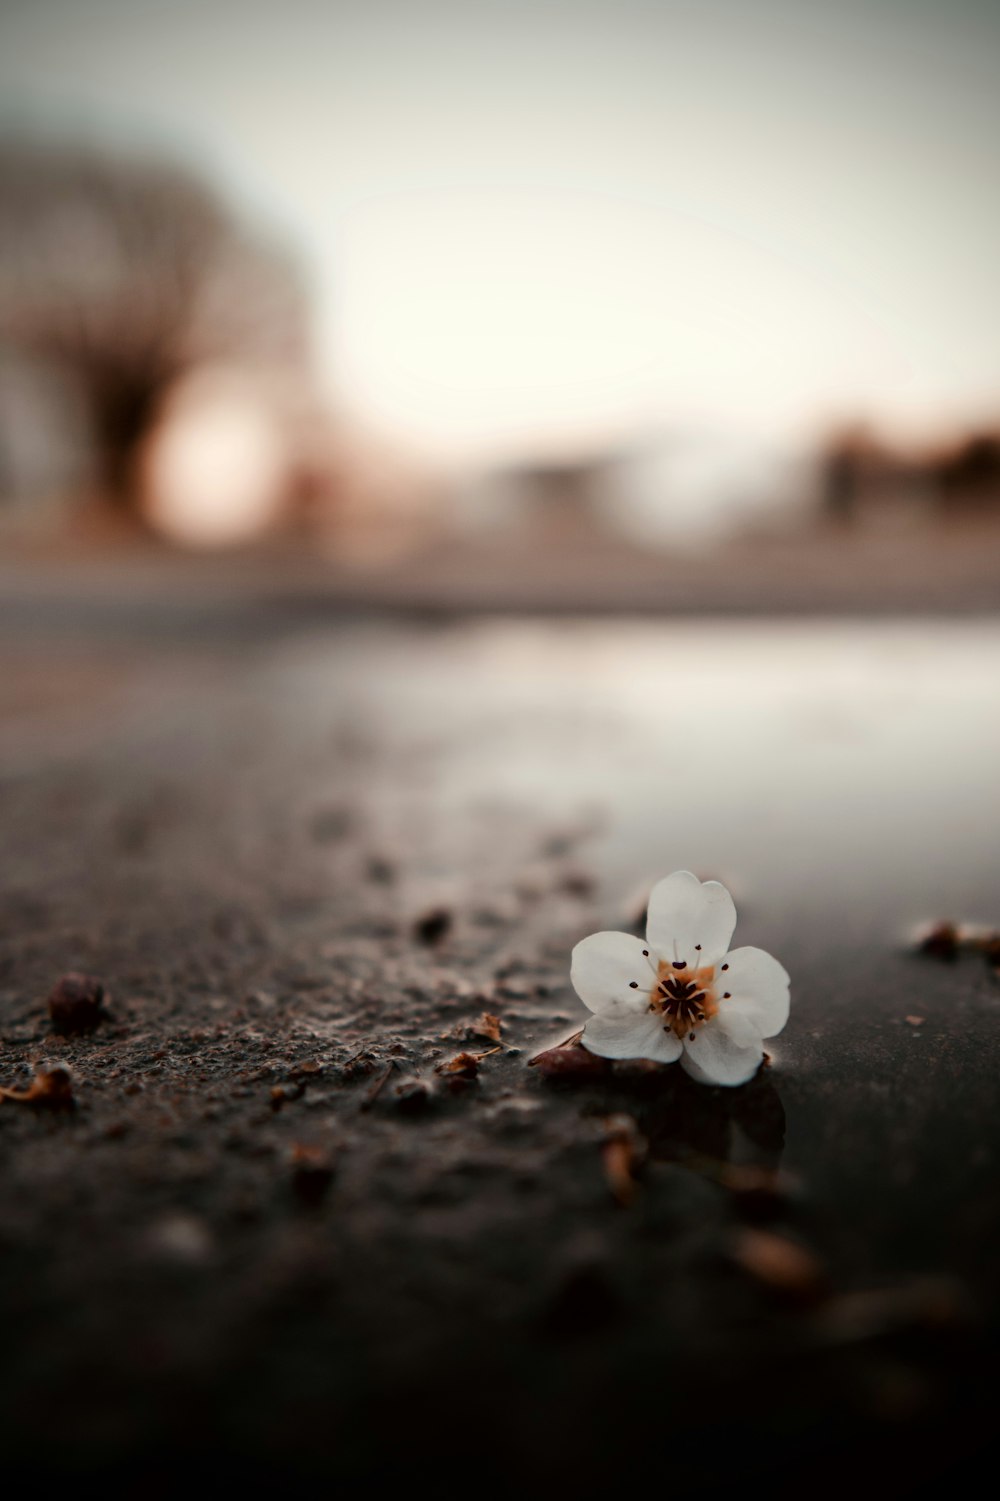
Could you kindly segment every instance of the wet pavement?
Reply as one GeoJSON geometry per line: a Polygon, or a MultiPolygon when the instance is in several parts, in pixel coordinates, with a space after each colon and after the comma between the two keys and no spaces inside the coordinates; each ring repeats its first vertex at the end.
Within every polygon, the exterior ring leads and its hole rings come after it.
{"type": "Polygon", "coordinates": [[[181,607],[168,619],[89,630],[86,617],[8,634],[0,648],[0,985],[3,1085],[25,1086],[38,1059],[69,1063],[77,1109],[58,1113],[2,1101],[4,1417],[20,1446],[73,1473],[111,1467],[126,1484],[165,1451],[164,1494],[185,1466],[219,1461],[244,1482],[302,1475],[403,1482],[428,1465],[446,1483],[544,1493],[627,1481],[638,1441],[664,1433],[672,1485],[703,1490],[748,1479],[826,1495],[875,1461],[883,1494],[917,1494],[929,1476],[958,1477],[984,1440],[997,1328],[999,980],[979,954],[941,962],[912,953],[906,931],[924,918],[1000,924],[1000,695],[995,621],[313,621],[247,629],[247,615],[188,618],[181,607]],[[705,1090],[671,1070],[545,1080],[527,1060],[584,1020],[567,978],[569,948],[590,930],[633,924],[652,880],[680,866],[727,881],[741,914],[736,940],[771,949],[792,973],[792,1015],[765,1071],[741,1091],[705,1090]],[[50,1033],[44,997],[66,970],[98,974],[110,993],[108,1021],[80,1038],[50,1033]],[[473,1079],[437,1071],[460,1051],[481,1054],[473,1079]],[[500,1018],[500,1047],[475,1032],[483,1013],[500,1018]]]}

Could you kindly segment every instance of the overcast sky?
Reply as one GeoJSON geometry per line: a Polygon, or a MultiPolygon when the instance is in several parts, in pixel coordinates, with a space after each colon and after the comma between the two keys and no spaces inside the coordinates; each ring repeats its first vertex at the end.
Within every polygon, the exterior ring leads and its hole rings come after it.
{"type": "Polygon", "coordinates": [[[0,87],[6,117],[117,133],[193,156],[294,239],[313,275],[324,369],[340,400],[373,425],[446,453],[502,453],[611,439],[663,423],[790,438],[860,411],[900,428],[936,433],[954,422],[1000,416],[1000,4],[988,0],[841,0],[837,7],[800,0],[472,0],[0,0],[0,87]]]}

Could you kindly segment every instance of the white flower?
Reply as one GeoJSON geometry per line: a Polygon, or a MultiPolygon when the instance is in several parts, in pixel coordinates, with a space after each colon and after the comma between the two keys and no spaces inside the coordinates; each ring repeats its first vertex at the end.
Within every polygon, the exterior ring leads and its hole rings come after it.
{"type": "Polygon", "coordinates": [[[597,932],[574,946],[570,978],[581,1000],[595,1013],[585,1026],[581,1042],[594,1054],[611,1059],[643,1058],[667,1063],[679,1059],[686,1072],[701,1083],[737,1086],[752,1078],[763,1057],[762,1041],[782,1031],[789,1014],[789,975],[773,957],[757,947],[728,948],[736,923],[735,905],[727,889],[715,880],[702,883],[689,871],[678,871],[656,884],[649,898],[646,941],[622,932],[597,932]]]}

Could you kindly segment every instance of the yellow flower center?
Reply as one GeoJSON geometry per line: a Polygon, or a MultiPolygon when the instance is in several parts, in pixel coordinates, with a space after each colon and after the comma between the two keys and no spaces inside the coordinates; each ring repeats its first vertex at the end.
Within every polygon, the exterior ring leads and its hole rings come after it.
{"type": "Polygon", "coordinates": [[[659,960],[657,978],[649,993],[650,1010],[661,1016],[665,1030],[671,1030],[680,1038],[693,1033],[717,1013],[718,1005],[715,995],[715,966],[694,969],[688,963],[659,960]]]}

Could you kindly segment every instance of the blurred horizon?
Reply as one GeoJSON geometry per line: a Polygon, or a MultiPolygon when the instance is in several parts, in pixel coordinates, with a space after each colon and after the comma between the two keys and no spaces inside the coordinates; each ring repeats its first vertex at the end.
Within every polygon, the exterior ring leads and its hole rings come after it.
{"type": "Polygon", "coordinates": [[[901,445],[937,446],[1000,418],[1000,345],[993,336],[999,310],[1000,209],[993,190],[1000,110],[995,84],[1000,13],[988,3],[849,3],[835,12],[780,0],[554,5],[339,3],[130,5],[121,0],[6,2],[0,9],[0,82],[7,128],[162,152],[195,165],[299,258],[310,287],[318,377],[326,401],[360,431],[441,464],[484,466],[583,460],[681,432],[707,445],[795,455],[859,420],[901,445]]]}

